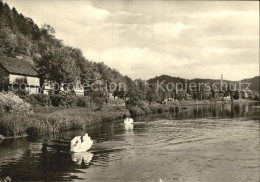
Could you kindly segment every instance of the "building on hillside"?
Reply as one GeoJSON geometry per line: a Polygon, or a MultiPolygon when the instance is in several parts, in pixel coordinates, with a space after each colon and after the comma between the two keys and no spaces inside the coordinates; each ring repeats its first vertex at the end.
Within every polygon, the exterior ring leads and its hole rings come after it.
{"type": "Polygon", "coordinates": [[[5,57],[4,56],[0,56],[0,91],[22,91],[29,94],[34,94],[39,93],[40,82],[39,75],[36,69],[28,62],[21,59],[5,57]]]}
{"type": "Polygon", "coordinates": [[[239,94],[242,99],[247,99],[248,97],[248,93],[244,90],[240,90],[239,94]]]}
{"type": "Polygon", "coordinates": [[[73,93],[78,96],[84,96],[84,88],[80,82],[81,81],[77,81],[75,85],[74,83],[73,93]]]}
{"type": "MultiPolygon", "coordinates": [[[[68,87],[68,85],[62,83],[60,84],[59,93],[61,95],[69,95],[71,94],[79,96],[84,96],[84,89],[82,85],[81,85],[79,81],[75,83],[74,83],[72,88],[72,84],[71,86],[70,84],[71,88],[68,87]]],[[[44,87],[43,92],[43,94],[50,95],[54,94],[55,92],[55,83],[50,81],[45,80],[44,82],[43,89],[44,87]]]]}

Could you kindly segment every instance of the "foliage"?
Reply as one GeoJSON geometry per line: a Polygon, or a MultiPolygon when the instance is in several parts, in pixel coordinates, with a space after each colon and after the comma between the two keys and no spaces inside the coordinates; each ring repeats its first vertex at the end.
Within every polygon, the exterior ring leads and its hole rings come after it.
{"type": "Polygon", "coordinates": [[[238,100],[240,96],[240,94],[238,90],[237,89],[234,93],[233,98],[234,100],[238,100]]]}
{"type": "Polygon", "coordinates": [[[42,55],[39,59],[35,59],[36,65],[39,69],[40,74],[45,76],[43,76],[43,78],[54,82],[60,85],[62,83],[70,83],[76,81],[77,77],[79,76],[78,71],[78,67],[77,69],[75,61],[72,57],[71,54],[70,49],[66,47],[61,47],[63,48],[57,48],[47,49],[42,55]]]}
{"type": "Polygon", "coordinates": [[[28,115],[21,115],[6,114],[0,118],[0,135],[3,135],[4,137],[13,136],[19,136],[26,135],[34,136],[46,134],[54,134],[63,131],[74,129],[85,129],[89,125],[96,123],[104,122],[122,118],[123,114],[130,115],[128,110],[124,107],[103,107],[102,110],[96,111],[84,108],[74,108],[52,109],[51,112],[44,111],[49,109],[47,108],[43,108],[37,113],[32,113],[28,115]]]}
{"type": "Polygon", "coordinates": [[[101,91],[94,91],[96,92],[91,92],[90,97],[91,97],[91,101],[94,102],[95,106],[96,104],[97,110],[101,110],[101,109],[106,101],[107,101],[105,96],[103,92],[101,91]]]}
{"type": "Polygon", "coordinates": [[[66,104],[66,97],[62,95],[54,94],[53,95],[52,94],[50,98],[52,106],[57,107],[65,106],[66,104]]]}
{"type": "Polygon", "coordinates": [[[147,114],[148,114],[152,112],[150,107],[147,105],[144,105],[140,106],[140,109],[144,111],[146,115],[147,114]]]}
{"type": "Polygon", "coordinates": [[[139,107],[143,105],[142,101],[138,98],[140,97],[134,96],[136,97],[133,97],[126,101],[126,106],[129,107],[139,107]]]}
{"type": "Polygon", "coordinates": [[[65,98],[65,105],[68,107],[73,107],[77,106],[77,102],[78,100],[77,96],[73,95],[68,95],[64,96],[65,98]]]}
{"type": "Polygon", "coordinates": [[[126,105],[125,102],[126,104],[125,100],[121,99],[108,99],[108,105],[112,106],[110,105],[115,106],[125,106],[126,105]]]}
{"type": "Polygon", "coordinates": [[[145,110],[144,112],[141,108],[135,107],[130,107],[129,110],[131,117],[136,117],[137,116],[144,115],[145,114],[145,110]]]}
{"type": "Polygon", "coordinates": [[[41,94],[30,94],[32,95],[27,95],[21,98],[24,98],[26,102],[30,103],[32,105],[37,106],[35,105],[42,106],[49,106],[50,104],[50,97],[49,95],[41,94]]]}
{"type": "Polygon", "coordinates": [[[16,95],[12,93],[0,93],[0,114],[7,113],[11,113],[17,115],[17,114],[21,115],[25,115],[31,112],[32,110],[32,108],[30,104],[26,102],[22,99],[20,98],[16,95]]]}
{"type": "Polygon", "coordinates": [[[80,107],[90,107],[91,105],[91,98],[89,97],[84,96],[86,97],[77,97],[76,102],[77,100],[77,106],[80,107]]]}

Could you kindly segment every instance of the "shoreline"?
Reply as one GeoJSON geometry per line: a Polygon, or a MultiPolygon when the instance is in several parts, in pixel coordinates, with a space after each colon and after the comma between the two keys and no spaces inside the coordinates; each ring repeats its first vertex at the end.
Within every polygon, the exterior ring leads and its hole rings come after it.
{"type": "Polygon", "coordinates": [[[203,100],[198,100],[194,101],[196,100],[186,101],[171,101],[170,104],[173,105],[180,106],[178,105],[185,106],[189,106],[204,105],[208,105],[223,104],[240,103],[251,103],[260,102],[260,101],[247,99],[241,99],[237,100],[233,100],[233,103],[231,100],[225,101],[217,101],[213,102],[215,101],[203,100]]]}
{"type": "MultiPolygon", "coordinates": [[[[167,105],[163,104],[153,105],[148,105],[144,108],[140,108],[136,107],[128,108],[124,106],[105,106],[100,110],[95,110],[87,108],[55,108],[51,107],[47,108],[38,108],[38,111],[32,115],[30,115],[20,122],[26,122],[27,128],[21,128],[25,131],[19,135],[18,133],[13,136],[6,136],[0,135],[0,141],[4,140],[21,138],[29,136],[34,137],[40,136],[46,134],[55,134],[60,132],[73,130],[80,129],[84,129],[89,126],[94,124],[106,122],[121,119],[123,114],[127,114],[127,115],[132,117],[136,117],[148,114],[156,113],[171,112],[178,112],[183,109],[189,109],[186,107],[195,106],[217,105],[222,104],[235,104],[240,103],[244,104],[251,103],[256,103],[260,101],[255,100],[243,99],[238,100],[230,101],[223,101],[211,102],[202,100],[192,101],[178,101],[168,102],[167,105]],[[33,122],[28,121],[32,120],[33,122]]],[[[9,130],[17,130],[17,126],[10,127],[10,125],[6,125],[2,124],[9,130]]],[[[11,121],[9,117],[9,122],[19,118],[11,117],[11,121]]]]}

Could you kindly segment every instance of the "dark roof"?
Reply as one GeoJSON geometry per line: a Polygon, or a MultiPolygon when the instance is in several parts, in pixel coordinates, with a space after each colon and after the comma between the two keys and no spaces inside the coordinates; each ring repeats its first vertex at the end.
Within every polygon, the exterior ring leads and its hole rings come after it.
{"type": "Polygon", "coordinates": [[[36,70],[29,62],[14,58],[12,58],[0,56],[0,65],[1,65],[10,73],[23,75],[32,76],[38,76],[38,72],[36,70]]]}

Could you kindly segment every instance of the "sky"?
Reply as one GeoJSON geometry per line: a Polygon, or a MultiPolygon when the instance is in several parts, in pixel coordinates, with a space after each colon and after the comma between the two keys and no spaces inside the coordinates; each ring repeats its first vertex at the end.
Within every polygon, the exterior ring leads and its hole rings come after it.
{"type": "Polygon", "coordinates": [[[31,18],[39,27],[45,23],[50,24],[56,31],[56,37],[63,40],[65,44],[82,49],[85,57],[90,60],[102,62],[124,74],[134,79],[138,78],[147,79],[164,74],[190,79],[195,78],[205,78],[220,79],[221,73],[225,79],[236,80],[253,77],[259,75],[259,1],[169,1],[141,0],[137,1],[103,0],[96,1],[76,0],[5,0],[10,7],[15,7],[19,13],[31,18]]]}

